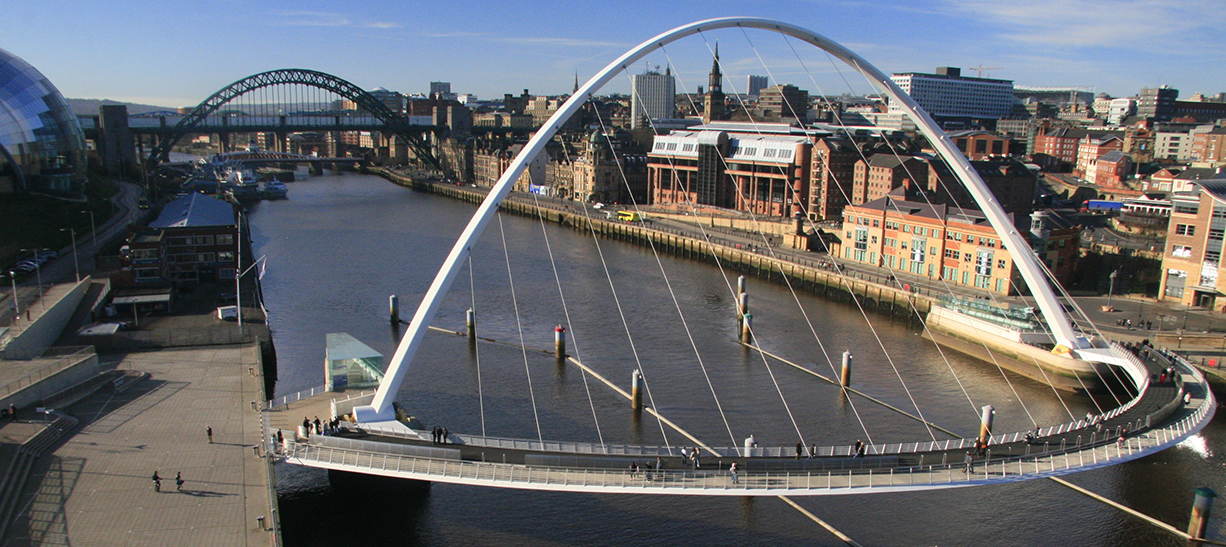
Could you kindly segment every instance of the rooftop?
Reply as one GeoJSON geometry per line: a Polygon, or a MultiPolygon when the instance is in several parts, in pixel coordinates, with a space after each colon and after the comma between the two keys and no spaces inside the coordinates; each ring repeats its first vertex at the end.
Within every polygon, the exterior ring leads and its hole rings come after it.
{"type": "Polygon", "coordinates": [[[175,200],[166,205],[157,219],[148,226],[157,228],[219,226],[235,226],[235,218],[234,207],[229,203],[201,194],[191,194],[175,200]]]}

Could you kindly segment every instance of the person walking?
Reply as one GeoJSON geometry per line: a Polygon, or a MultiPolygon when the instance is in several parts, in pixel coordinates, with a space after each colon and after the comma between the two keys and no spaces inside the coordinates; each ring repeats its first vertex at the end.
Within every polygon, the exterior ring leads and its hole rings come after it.
{"type": "Polygon", "coordinates": [[[182,492],[182,487],[185,481],[182,479],[181,472],[177,472],[176,475],[175,480],[177,491],[182,492]]]}
{"type": "Polygon", "coordinates": [[[206,426],[206,433],[208,441],[209,444],[213,444],[213,432],[211,428],[211,426],[206,426]]]}
{"type": "Polygon", "coordinates": [[[160,481],[161,479],[156,470],[155,471],[152,476],[152,480],[154,485],[155,492],[160,492],[160,481]]]}
{"type": "Polygon", "coordinates": [[[739,484],[738,475],[738,467],[736,462],[732,462],[732,463],[729,469],[732,484],[739,484]]]}
{"type": "Polygon", "coordinates": [[[797,460],[801,459],[802,455],[804,451],[804,444],[799,440],[796,445],[795,452],[795,457],[797,460]]]}
{"type": "Polygon", "coordinates": [[[969,475],[972,471],[974,458],[972,451],[968,451],[964,458],[964,465],[965,463],[964,473],[969,475]]]}
{"type": "Polygon", "coordinates": [[[448,439],[449,432],[446,427],[442,427],[440,431],[440,438],[441,444],[448,444],[448,439]]]}

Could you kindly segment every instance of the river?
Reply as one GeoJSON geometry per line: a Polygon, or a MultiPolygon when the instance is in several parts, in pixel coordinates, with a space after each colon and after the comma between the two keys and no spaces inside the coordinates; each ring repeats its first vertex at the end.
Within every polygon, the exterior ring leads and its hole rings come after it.
{"type": "MultiPolygon", "coordinates": [[[[569,325],[570,353],[625,389],[634,368],[642,368],[656,409],[711,446],[729,446],[752,434],[761,445],[794,446],[800,432],[807,444],[848,444],[866,436],[877,442],[928,440],[929,432],[920,424],[858,398],[844,400],[837,389],[802,372],[746,351],[735,343],[734,275],[695,261],[655,257],[649,248],[616,243],[523,217],[506,216],[492,222],[473,251],[472,274],[460,274],[432,324],[463,331],[466,308],[475,307],[480,336],[513,342],[523,337],[529,347],[552,348],[554,325],[569,325]],[[560,282],[554,276],[549,253],[555,255],[560,282]]],[[[286,545],[721,545],[776,544],[844,545],[816,523],[778,499],[573,494],[379,481],[331,485],[325,472],[280,464],[276,471],[286,545]]],[[[264,292],[278,355],[277,396],[322,384],[325,334],[346,331],[390,358],[402,331],[387,324],[387,296],[398,293],[405,319],[409,318],[475,206],[401,188],[374,176],[341,174],[309,177],[290,184],[289,199],[255,204],[249,216],[256,255],[267,256],[264,292]]],[[[916,326],[874,315],[871,328],[856,307],[801,295],[800,306],[787,288],[750,279],[749,291],[755,331],[762,347],[833,378],[843,349],[854,351],[853,386],[875,396],[969,437],[977,431],[979,405],[996,406],[996,431],[1018,431],[1083,415],[1096,404],[1087,396],[1056,395],[1051,389],[949,351],[942,353],[920,337],[916,326]]],[[[693,444],[649,418],[635,416],[625,399],[571,365],[559,367],[550,356],[483,342],[475,356],[461,337],[429,333],[396,399],[428,426],[445,425],[453,432],[608,443],[693,444]]],[[[864,545],[1184,545],[1173,536],[1053,482],[1038,479],[1018,484],[920,493],[794,498],[798,504],[864,545]]],[[[1186,525],[1195,487],[1226,489],[1222,452],[1226,429],[1219,420],[1179,447],[1130,463],[1073,475],[1068,480],[1183,529],[1186,525]]],[[[1222,518],[1213,518],[1210,537],[1224,537],[1222,518]]],[[[1106,395],[1097,401],[1104,409],[1118,406],[1106,395]]]]}

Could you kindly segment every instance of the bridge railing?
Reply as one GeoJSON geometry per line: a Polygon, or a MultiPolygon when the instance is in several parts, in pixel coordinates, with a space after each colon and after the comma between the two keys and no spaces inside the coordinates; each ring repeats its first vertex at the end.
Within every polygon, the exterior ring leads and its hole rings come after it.
{"type": "Polygon", "coordinates": [[[267,401],[266,408],[272,410],[282,410],[291,403],[320,394],[329,392],[324,384],[320,386],[314,387],[267,401]]]}

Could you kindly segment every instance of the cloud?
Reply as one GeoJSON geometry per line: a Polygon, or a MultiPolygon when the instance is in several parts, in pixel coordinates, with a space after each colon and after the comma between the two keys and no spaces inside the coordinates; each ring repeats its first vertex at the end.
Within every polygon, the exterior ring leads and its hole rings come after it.
{"type": "Polygon", "coordinates": [[[1060,47],[1096,47],[1137,50],[1170,54],[1189,53],[1188,45],[1220,47],[1221,30],[1226,24],[1226,17],[1222,13],[1220,0],[1117,0],[1106,3],[1090,0],[1032,0],[1022,3],[1011,0],[943,0],[941,7],[947,14],[982,20],[981,29],[998,28],[997,38],[1016,43],[1060,47]],[[1167,47],[1156,45],[1162,42],[1173,44],[1167,47]]]}
{"type": "Polygon", "coordinates": [[[276,23],[283,26],[304,26],[327,27],[337,27],[348,26],[352,23],[349,18],[342,14],[335,13],[317,12],[299,11],[297,12],[284,12],[277,14],[286,18],[276,23]]]}
{"type": "Polygon", "coordinates": [[[365,26],[369,28],[384,29],[388,29],[401,28],[402,25],[393,22],[378,21],[367,23],[365,26]]]}
{"type": "Polygon", "coordinates": [[[625,43],[576,39],[569,38],[549,37],[501,37],[492,39],[496,41],[508,43],[531,45],[554,45],[566,47],[630,47],[625,43]]]}

